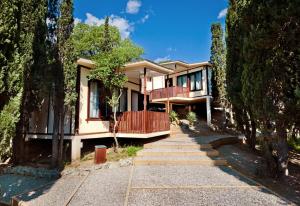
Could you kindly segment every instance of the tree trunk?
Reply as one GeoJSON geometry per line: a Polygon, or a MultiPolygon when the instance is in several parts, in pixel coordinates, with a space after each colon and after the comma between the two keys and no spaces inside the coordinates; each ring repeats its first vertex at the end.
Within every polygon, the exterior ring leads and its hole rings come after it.
{"type": "Polygon", "coordinates": [[[250,146],[250,148],[253,150],[255,150],[256,142],[256,123],[253,117],[252,118],[252,114],[250,114],[250,119],[251,129],[250,142],[249,140],[250,146]]]}
{"type": "Polygon", "coordinates": [[[64,159],[64,154],[63,156],[64,150],[64,123],[65,115],[66,111],[64,105],[62,108],[62,115],[60,117],[60,134],[59,147],[58,164],[60,169],[63,169],[64,159]]]}
{"type": "Polygon", "coordinates": [[[54,108],[53,106],[54,112],[54,118],[53,127],[52,144],[52,158],[51,165],[53,168],[57,167],[58,161],[58,157],[59,153],[58,149],[59,139],[59,134],[60,118],[59,103],[58,104],[59,100],[57,96],[56,97],[57,93],[55,91],[54,94],[54,104],[53,102],[54,108]]]}
{"type": "Polygon", "coordinates": [[[277,161],[278,177],[288,176],[288,168],[289,154],[289,150],[287,142],[287,133],[283,125],[278,126],[280,127],[277,126],[277,133],[278,137],[277,146],[277,154],[278,156],[277,161]]]}
{"type": "Polygon", "coordinates": [[[119,145],[118,140],[116,136],[116,130],[118,122],[117,120],[116,113],[116,109],[117,109],[115,105],[114,110],[114,123],[113,132],[113,136],[115,143],[116,144],[114,149],[116,153],[117,152],[118,154],[119,150],[119,145]]]}

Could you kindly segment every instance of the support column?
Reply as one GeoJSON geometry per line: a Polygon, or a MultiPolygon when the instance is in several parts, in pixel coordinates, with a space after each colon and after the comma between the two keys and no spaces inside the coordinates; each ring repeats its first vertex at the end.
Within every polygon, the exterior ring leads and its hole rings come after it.
{"type": "Polygon", "coordinates": [[[209,97],[207,97],[206,100],[206,104],[207,118],[207,125],[210,126],[211,124],[211,102],[210,104],[211,100],[210,102],[211,98],[209,97]]]}
{"type": "Polygon", "coordinates": [[[80,160],[81,154],[82,143],[80,138],[76,137],[73,137],[71,141],[71,161],[73,162],[79,160],[80,160]]]}
{"type": "Polygon", "coordinates": [[[169,115],[170,111],[170,107],[169,94],[169,75],[167,75],[167,112],[169,115]]]}
{"type": "Polygon", "coordinates": [[[146,113],[147,109],[147,75],[146,77],[147,73],[147,69],[145,67],[144,69],[144,83],[143,87],[144,95],[144,117],[143,128],[144,126],[143,130],[145,134],[146,132],[146,127],[147,115],[147,111],[146,113]]]}

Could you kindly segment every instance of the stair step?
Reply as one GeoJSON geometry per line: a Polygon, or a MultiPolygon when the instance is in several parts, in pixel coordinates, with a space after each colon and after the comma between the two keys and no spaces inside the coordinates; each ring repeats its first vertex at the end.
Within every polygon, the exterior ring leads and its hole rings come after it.
{"type": "Polygon", "coordinates": [[[209,144],[180,144],[172,143],[166,144],[160,143],[156,143],[154,144],[145,144],[144,147],[146,149],[162,148],[179,149],[210,149],[213,147],[209,144]]]}
{"type": "Polygon", "coordinates": [[[134,164],[137,165],[194,165],[213,166],[220,166],[227,165],[227,163],[225,159],[217,158],[211,158],[204,156],[195,156],[183,157],[179,156],[175,157],[153,157],[149,156],[151,157],[136,157],[134,160],[134,164]]]}
{"type": "Polygon", "coordinates": [[[204,151],[199,150],[183,149],[177,150],[179,149],[145,149],[143,150],[138,152],[137,155],[138,156],[207,156],[214,157],[219,155],[219,152],[216,150],[208,150],[204,151]]]}

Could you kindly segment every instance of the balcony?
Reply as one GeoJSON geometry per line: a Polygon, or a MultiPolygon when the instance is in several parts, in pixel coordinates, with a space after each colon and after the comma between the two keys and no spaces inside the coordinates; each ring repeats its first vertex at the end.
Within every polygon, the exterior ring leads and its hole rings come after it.
{"type": "Polygon", "coordinates": [[[124,112],[119,115],[118,120],[117,132],[121,133],[144,134],[158,132],[169,131],[170,129],[169,115],[168,114],[164,112],[142,111],[131,111],[127,112],[124,112]]]}
{"type": "Polygon", "coordinates": [[[189,88],[187,87],[173,86],[173,87],[157,89],[151,91],[150,94],[150,101],[160,99],[165,99],[175,97],[181,97],[188,98],[189,96],[189,88]]]}

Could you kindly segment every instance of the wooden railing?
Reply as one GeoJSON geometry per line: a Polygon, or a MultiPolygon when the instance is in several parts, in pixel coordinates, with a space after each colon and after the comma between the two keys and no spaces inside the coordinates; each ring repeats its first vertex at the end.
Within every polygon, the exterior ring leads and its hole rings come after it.
{"type": "Polygon", "coordinates": [[[124,112],[119,115],[118,119],[118,123],[117,132],[122,133],[148,133],[166,131],[170,130],[170,125],[169,118],[168,114],[164,112],[142,111],[131,111],[129,112],[124,112]]]}
{"type": "Polygon", "coordinates": [[[164,88],[152,90],[150,93],[150,100],[161,99],[175,97],[189,97],[189,88],[187,87],[173,86],[175,87],[164,88]]]}

